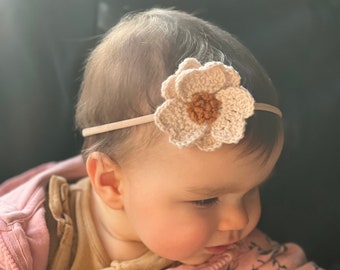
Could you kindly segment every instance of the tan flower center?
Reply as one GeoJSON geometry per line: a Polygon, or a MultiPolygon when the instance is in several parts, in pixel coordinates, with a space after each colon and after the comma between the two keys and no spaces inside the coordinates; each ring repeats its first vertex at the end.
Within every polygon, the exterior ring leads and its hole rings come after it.
{"type": "Polygon", "coordinates": [[[214,95],[209,93],[197,93],[192,96],[192,100],[186,104],[188,113],[191,120],[201,125],[205,123],[211,124],[212,123],[216,120],[219,114],[219,110],[221,106],[221,101],[217,100],[214,95]]]}

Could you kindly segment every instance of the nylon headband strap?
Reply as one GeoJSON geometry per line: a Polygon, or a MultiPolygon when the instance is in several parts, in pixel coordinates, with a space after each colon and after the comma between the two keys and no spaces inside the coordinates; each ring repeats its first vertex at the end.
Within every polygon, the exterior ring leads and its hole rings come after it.
{"type": "MultiPolygon", "coordinates": [[[[97,126],[83,129],[82,132],[83,137],[86,137],[94,135],[108,132],[120,129],[126,128],[143,124],[153,122],[154,120],[154,114],[149,114],[151,115],[147,115],[139,117],[121,121],[111,123],[97,126]]],[[[255,103],[255,110],[261,111],[265,111],[278,115],[281,119],[282,117],[282,113],[279,108],[276,107],[268,104],[262,103],[255,103]]]]}

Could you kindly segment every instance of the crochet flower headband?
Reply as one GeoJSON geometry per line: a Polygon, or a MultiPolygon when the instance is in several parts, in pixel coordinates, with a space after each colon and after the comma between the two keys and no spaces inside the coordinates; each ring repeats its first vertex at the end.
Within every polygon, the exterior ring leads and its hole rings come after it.
{"type": "Polygon", "coordinates": [[[220,147],[223,143],[230,144],[237,144],[244,136],[246,123],[246,119],[253,115],[255,110],[267,111],[282,117],[282,113],[277,107],[263,103],[256,103],[248,90],[240,86],[241,79],[237,71],[232,66],[227,66],[220,62],[209,62],[202,66],[195,58],[186,58],[179,66],[177,72],[162,83],[161,94],[165,98],[165,102],[159,106],[154,114],[144,116],[94,127],[86,128],[82,131],[84,137],[147,123],[154,122],[159,129],[169,135],[169,141],[179,147],[183,147],[195,145],[200,149],[204,151],[211,151],[220,147]]]}

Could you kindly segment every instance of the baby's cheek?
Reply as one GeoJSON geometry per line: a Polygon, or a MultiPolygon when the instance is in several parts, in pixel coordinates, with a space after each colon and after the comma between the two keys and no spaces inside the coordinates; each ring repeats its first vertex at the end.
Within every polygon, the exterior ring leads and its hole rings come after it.
{"type": "Polygon", "coordinates": [[[255,194],[251,199],[247,201],[247,206],[246,204],[248,214],[249,216],[249,221],[248,225],[242,232],[242,238],[247,236],[250,232],[254,230],[258,223],[260,219],[261,213],[261,206],[259,194],[255,194]]]}
{"type": "Polygon", "coordinates": [[[161,228],[156,229],[155,234],[149,235],[148,239],[145,239],[145,243],[148,247],[152,251],[161,256],[172,260],[181,261],[190,257],[194,255],[198,252],[202,251],[208,242],[211,236],[209,229],[199,224],[192,223],[185,226],[176,226],[176,224],[168,224],[168,226],[164,226],[161,228]]]}

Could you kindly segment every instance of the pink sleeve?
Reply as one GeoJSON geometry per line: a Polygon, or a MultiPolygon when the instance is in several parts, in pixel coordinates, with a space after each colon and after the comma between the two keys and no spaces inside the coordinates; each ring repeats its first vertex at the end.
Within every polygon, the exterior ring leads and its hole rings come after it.
{"type": "Polygon", "coordinates": [[[52,175],[59,175],[71,180],[81,178],[87,175],[85,166],[80,155],[57,163],[48,163],[34,168],[22,174],[12,178],[0,185],[0,269],[41,270],[46,269],[48,256],[49,240],[49,235],[45,220],[45,210],[43,206],[45,199],[45,187],[52,175]]]}
{"type": "Polygon", "coordinates": [[[11,190],[12,189],[24,183],[34,176],[55,165],[55,162],[48,162],[50,163],[45,163],[31,169],[13,177],[8,179],[0,185],[0,196],[5,194],[11,190]]]}

